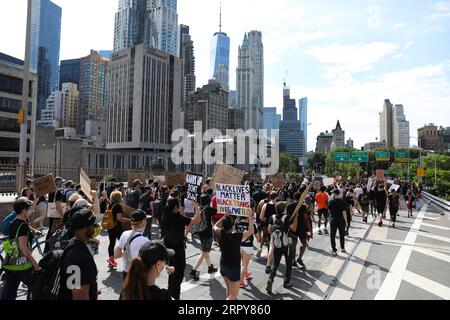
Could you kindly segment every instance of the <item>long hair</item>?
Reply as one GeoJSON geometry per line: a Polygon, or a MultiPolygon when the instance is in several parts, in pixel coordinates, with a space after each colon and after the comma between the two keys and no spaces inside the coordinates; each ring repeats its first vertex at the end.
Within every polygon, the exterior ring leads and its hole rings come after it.
{"type": "Polygon", "coordinates": [[[135,257],[130,266],[129,271],[125,280],[123,293],[122,294],[121,300],[150,300],[151,298],[150,294],[147,288],[147,277],[149,271],[145,265],[139,257],[135,257]]]}

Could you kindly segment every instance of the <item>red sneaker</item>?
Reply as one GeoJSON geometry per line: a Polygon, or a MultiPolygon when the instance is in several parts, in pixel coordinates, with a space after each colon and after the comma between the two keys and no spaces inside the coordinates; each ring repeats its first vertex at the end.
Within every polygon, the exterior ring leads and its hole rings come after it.
{"type": "Polygon", "coordinates": [[[246,280],[250,280],[254,278],[250,275],[253,273],[249,272],[245,275],[246,280]]]}
{"type": "Polygon", "coordinates": [[[117,268],[117,263],[113,257],[110,257],[107,261],[108,263],[108,265],[111,269],[111,267],[113,268],[117,268]]]}
{"type": "Polygon", "coordinates": [[[247,285],[249,284],[244,281],[243,280],[240,284],[240,287],[243,288],[249,286],[247,285]]]}

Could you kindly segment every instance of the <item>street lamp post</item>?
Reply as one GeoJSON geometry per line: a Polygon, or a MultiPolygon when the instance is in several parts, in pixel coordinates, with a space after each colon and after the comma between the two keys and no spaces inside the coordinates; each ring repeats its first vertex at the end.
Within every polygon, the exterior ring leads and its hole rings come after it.
{"type": "MultiPolygon", "coordinates": [[[[412,137],[408,137],[411,138],[416,139],[418,141],[419,153],[419,168],[422,168],[422,151],[421,140],[417,137],[416,137],[410,136],[412,137]]],[[[419,182],[422,183],[423,183],[423,181],[422,177],[419,177],[419,182]]]]}

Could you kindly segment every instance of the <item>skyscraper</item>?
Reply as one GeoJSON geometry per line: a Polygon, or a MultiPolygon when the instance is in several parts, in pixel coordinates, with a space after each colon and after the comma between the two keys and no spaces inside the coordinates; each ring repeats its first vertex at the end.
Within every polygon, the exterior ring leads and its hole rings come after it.
{"type": "Polygon", "coordinates": [[[327,131],[324,133],[322,132],[317,138],[316,152],[320,152],[326,154],[327,154],[331,151],[331,147],[333,142],[334,137],[333,134],[332,134],[327,131]]]}
{"type": "Polygon", "coordinates": [[[272,130],[275,130],[280,129],[281,115],[277,114],[277,108],[273,107],[274,108],[264,108],[263,123],[263,129],[267,129],[267,138],[270,138],[272,135],[272,130]]]}
{"type": "Polygon", "coordinates": [[[63,100],[63,94],[61,90],[56,90],[51,93],[46,102],[46,108],[42,110],[41,118],[42,119],[36,122],[37,125],[50,127],[59,128],[60,126],[60,122],[62,114],[63,100]]]}
{"type": "Polygon", "coordinates": [[[395,105],[393,108],[393,142],[394,148],[410,148],[410,130],[409,121],[406,120],[404,113],[404,109],[403,105],[395,105]]]}
{"type": "Polygon", "coordinates": [[[68,60],[62,60],[60,66],[59,88],[61,91],[62,89],[62,84],[65,83],[73,83],[79,85],[80,75],[80,59],[72,59],[68,60]]]}
{"type": "Polygon", "coordinates": [[[298,114],[296,106],[296,100],[290,98],[290,89],[284,83],[283,94],[283,99],[284,103],[283,110],[283,120],[280,125],[280,143],[281,151],[286,152],[299,159],[299,161],[306,155],[303,153],[304,147],[303,134],[300,130],[300,123],[297,116],[298,114]]]}
{"type": "Polygon", "coordinates": [[[61,118],[59,123],[60,127],[76,128],[78,122],[79,112],[79,92],[76,84],[64,83],[62,87],[62,99],[61,118]]]}
{"type": "Polygon", "coordinates": [[[79,108],[79,115],[77,127],[77,132],[84,135],[86,122],[88,120],[106,120],[109,86],[109,59],[106,59],[100,56],[98,52],[91,50],[91,54],[80,59],[80,76],[79,91],[80,95],[79,108]]]}
{"type": "Polygon", "coordinates": [[[177,49],[178,45],[177,38],[178,27],[177,0],[119,0],[119,7],[115,17],[114,51],[117,51],[135,46],[141,43],[145,43],[177,57],[177,49]]]}
{"type": "Polygon", "coordinates": [[[226,33],[222,32],[222,12],[220,6],[220,13],[219,32],[215,33],[212,41],[211,50],[211,68],[210,77],[218,80],[222,87],[225,91],[229,91],[229,66],[230,44],[230,39],[226,33]]]}
{"type": "Polygon", "coordinates": [[[393,106],[389,99],[386,99],[384,103],[383,110],[380,114],[380,141],[386,141],[386,144],[388,148],[393,148],[393,124],[392,120],[393,114],[393,106]]]}
{"type": "Polygon", "coordinates": [[[37,121],[41,116],[41,112],[45,107],[47,99],[51,92],[59,88],[59,69],[60,47],[61,25],[61,19],[62,9],[49,0],[32,0],[31,17],[31,33],[30,56],[30,70],[38,74],[37,109],[37,121]]]}
{"type": "Polygon", "coordinates": [[[299,100],[299,111],[300,129],[303,133],[304,137],[304,153],[305,155],[308,151],[307,145],[308,139],[308,99],[309,98],[305,97],[299,100]]]}
{"type": "Polygon", "coordinates": [[[336,127],[333,131],[332,129],[333,139],[333,143],[332,148],[344,148],[345,146],[345,132],[342,128],[339,120],[338,119],[336,127]]]}
{"type": "Polygon", "coordinates": [[[184,109],[184,103],[186,99],[190,93],[195,92],[196,88],[195,63],[194,49],[194,45],[189,32],[189,26],[184,25],[180,25],[180,49],[179,56],[182,60],[183,66],[183,75],[182,79],[183,83],[182,85],[183,93],[183,99],[182,106],[184,109]]]}
{"type": "Polygon", "coordinates": [[[245,129],[253,129],[258,130],[262,128],[264,124],[263,116],[264,90],[263,92],[264,80],[263,52],[262,33],[258,31],[252,31],[244,36],[243,42],[239,49],[238,57],[237,80],[237,88],[238,108],[245,111],[245,129]]]}

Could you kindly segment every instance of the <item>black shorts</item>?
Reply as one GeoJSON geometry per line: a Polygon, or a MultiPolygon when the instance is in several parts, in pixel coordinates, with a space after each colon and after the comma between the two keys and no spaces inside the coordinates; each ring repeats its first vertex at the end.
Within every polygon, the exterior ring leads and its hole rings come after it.
{"type": "Polygon", "coordinates": [[[324,209],[326,208],[322,209],[319,209],[318,211],[318,215],[320,219],[322,216],[323,215],[327,220],[329,217],[329,213],[328,209],[324,209]]]}
{"type": "Polygon", "coordinates": [[[223,277],[227,277],[231,282],[236,282],[240,281],[241,274],[241,270],[238,268],[230,268],[225,266],[221,264],[220,268],[220,272],[223,277]]]}
{"type": "Polygon", "coordinates": [[[387,207],[377,206],[377,213],[379,214],[383,214],[386,208],[387,207]]]}
{"type": "Polygon", "coordinates": [[[213,239],[212,237],[207,238],[201,237],[200,236],[201,248],[202,252],[210,252],[212,247],[213,239]]]}

